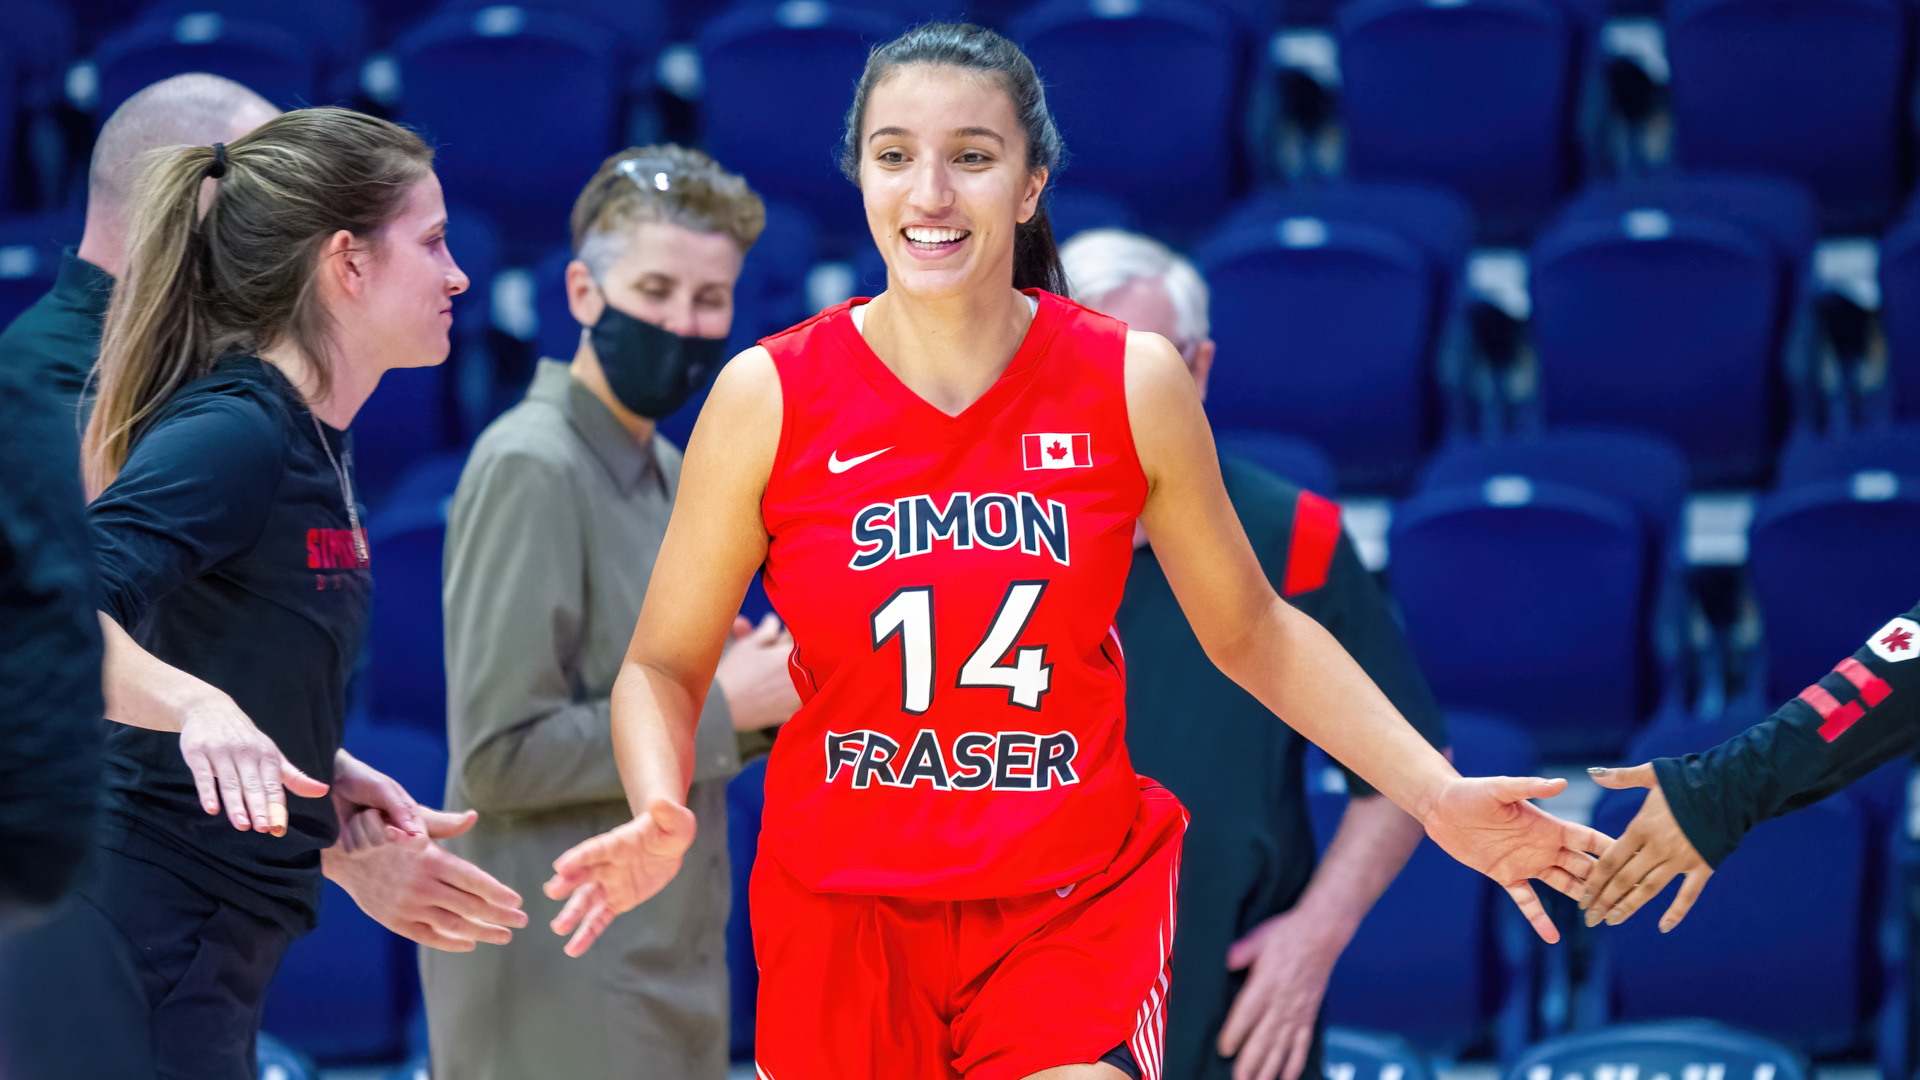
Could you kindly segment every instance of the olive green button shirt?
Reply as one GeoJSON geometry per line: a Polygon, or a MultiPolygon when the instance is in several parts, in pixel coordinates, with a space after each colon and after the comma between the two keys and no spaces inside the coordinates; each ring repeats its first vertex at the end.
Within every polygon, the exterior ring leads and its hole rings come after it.
{"type": "Polygon", "coordinates": [[[556,857],[575,844],[630,819],[612,749],[609,702],[667,526],[682,464],[679,452],[659,435],[641,445],[562,363],[544,360],[525,399],[483,431],[464,469],[448,518],[444,588],[450,755],[445,807],[480,811],[478,825],[446,846],[521,893],[530,922],[509,945],[460,954],[421,949],[435,1080],[544,1080],[622,1078],[723,1080],[727,1071],[728,997],[724,935],[731,897],[726,851],[725,785],[739,765],[729,711],[717,688],[708,694],[698,730],[696,771],[688,800],[699,829],[678,876],[662,893],[615,921],[585,957],[569,960],[547,925],[562,907],[540,892],[556,857]]]}

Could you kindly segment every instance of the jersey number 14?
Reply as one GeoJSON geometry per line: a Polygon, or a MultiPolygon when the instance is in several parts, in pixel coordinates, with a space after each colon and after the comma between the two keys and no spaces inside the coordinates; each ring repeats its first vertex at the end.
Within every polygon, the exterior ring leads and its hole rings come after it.
{"type": "MultiPolygon", "coordinates": [[[[1005,688],[1011,705],[1037,711],[1050,687],[1051,665],[1045,662],[1046,645],[1015,648],[1047,586],[1046,580],[1012,582],[985,634],[960,669],[957,688],[1005,688]],[[1012,663],[1000,662],[1013,650],[1012,663]]],[[[902,667],[902,711],[922,715],[930,708],[934,686],[933,588],[923,586],[900,588],[871,615],[872,641],[875,652],[898,636],[902,667]]]]}

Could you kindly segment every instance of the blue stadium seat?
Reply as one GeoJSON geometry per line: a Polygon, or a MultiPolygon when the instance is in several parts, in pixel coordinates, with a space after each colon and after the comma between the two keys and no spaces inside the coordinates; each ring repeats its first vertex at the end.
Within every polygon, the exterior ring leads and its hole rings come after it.
{"type": "Polygon", "coordinates": [[[256,1045],[256,1065],[260,1080],[317,1080],[318,1075],[310,1060],[272,1035],[263,1032],[258,1034],[256,1045]]]}
{"type": "MultiPolygon", "coordinates": [[[[1532,966],[1538,947],[1508,898],[1488,878],[1455,862],[1430,840],[1423,840],[1405,867],[1375,905],[1337,963],[1325,999],[1325,1022],[1342,1027],[1394,1032],[1428,1053],[1452,1057],[1489,1036],[1502,1054],[1517,1050],[1527,1031],[1533,991],[1532,966]]],[[[1525,731],[1512,723],[1486,716],[1451,712],[1448,723],[1456,765],[1468,775],[1532,775],[1537,766],[1535,747],[1525,731]]],[[[1309,749],[1306,765],[1310,808],[1319,848],[1325,850],[1346,805],[1345,777],[1317,747],[1309,749]]],[[[1387,1046],[1336,1045],[1329,1031],[1327,1063],[1364,1054],[1386,1062],[1387,1046]]],[[[1374,1075],[1361,1068],[1354,1080],[1374,1075]]],[[[1423,1074],[1410,1068],[1404,1080],[1423,1074]]]]}
{"type": "Polygon", "coordinates": [[[1854,651],[1893,613],[1920,597],[1920,563],[1913,558],[1915,536],[1920,536],[1920,475],[1904,476],[1885,471],[1863,471],[1848,479],[1812,483],[1782,491],[1762,501],[1751,526],[1748,559],[1753,591],[1762,617],[1766,666],[1765,697],[1774,703],[1792,697],[1854,651]]]}
{"type": "Polygon", "coordinates": [[[1436,427],[1432,399],[1436,301],[1431,263],[1419,247],[1386,229],[1314,217],[1290,217],[1268,223],[1245,222],[1222,230],[1198,247],[1195,261],[1212,289],[1212,335],[1220,350],[1209,387],[1208,412],[1216,428],[1275,431],[1311,439],[1335,458],[1343,490],[1388,490],[1404,483],[1436,427]]]}
{"type": "Polygon", "coordinates": [[[730,1055],[733,1061],[749,1060],[753,1055],[757,992],[759,977],[754,955],[749,913],[749,883],[757,851],[765,800],[766,759],[762,758],[746,764],[728,784],[727,797],[728,856],[731,870],[732,906],[726,930],[727,956],[731,998],[730,1055]]]}
{"type": "Polygon", "coordinates": [[[60,0],[0,0],[0,24],[6,27],[8,39],[8,60],[19,67],[23,80],[24,103],[29,107],[49,106],[64,97],[64,78],[76,55],[78,32],[73,8],[60,0]]]}
{"type": "Polygon", "coordinates": [[[1332,458],[1308,440],[1264,431],[1224,430],[1215,434],[1220,452],[1239,456],[1300,487],[1331,497],[1338,492],[1337,474],[1332,458]]]}
{"type": "Polygon", "coordinates": [[[1424,1056],[1415,1051],[1404,1039],[1396,1035],[1377,1032],[1365,1032],[1349,1028],[1333,1027],[1325,1031],[1323,1056],[1328,1077],[1343,1080],[1430,1080],[1432,1073],[1424,1056]]]}
{"type": "Polygon", "coordinates": [[[1049,104],[1070,152],[1072,179],[1122,197],[1152,223],[1166,228],[1197,229],[1209,222],[1244,183],[1247,170],[1239,145],[1248,81],[1244,52],[1234,21],[1221,6],[1186,0],[1042,0],[1012,23],[1008,33],[1024,48],[1047,83],[1049,104]]]}
{"type": "Polygon", "coordinates": [[[159,16],[147,18],[103,41],[93,55],[99,82],[95,119],[102,123],[123,101],[151,83],[185,72],[208,72],[238,81],[284,109],[320,103],[319,66],[316,43],[271,22],[226,15],[216,11],[193,11],[175,17],[159,16]]]}
{"type": "MultiPolygon", "coordinates": [[[[261,1026],[300,1051],[322,1062],[396,1060],[405,1053],[408,1022],[419,995],[414,946],[366,916],[340,886],[325,882],[317,930],[292,944],[269,992],[261,1026]]],[[[441,804],[447,760],[444,740],[405,726],[380,723],[358,717],[348,723],[347,750],[400,782],[418,801],[436,806],[441,804]]]]}
{"type": "Polygon", "coordinates": [[[806,291],[808,274],[819,257],[818,230],[804,208],[778,200],[766,200],[767,218],[766,228],[745,260],[735,292],[735,312],[729,347],[730,354],[742,351],[760,339],[803,321],[812,314],[806,291]]]}
{"type": "Polygon", "coordinates": [[[452,350],[445,378],[450,395],[445,404],[448,416],[442,426],[444,436],[454,442],[465,442],[476,432],[491,396],[495,365],[490,338],[494,279],[500,267],[500,238],[497,230],[485,213],[456,204],[448,206],[447,248],[469,280],[468,290],[453,300],[452,350]]]}
{"type": "Polygon", "coordinates": [[[1391,576],[1411,645],[1441,702],[1451,708],[1486,710],[1526,725],[1550,761],[1616,752],[1658,698],[1657,674],[1648,670],[1646,548],[1642,523],[1628,506],[1595,493],[1503,476],[1478,489],[1453,488],[1419,494],[1397,507],[1390,532],[1391,576]]]}
{"type": "MultiPolygon", "coordinates": [[[[577,350],[582,329],[572,314],[567,300],[565,280],[566,267],[572,260],[571,247],[567,246],[552,250],[538,261],[534,269],[535,306],[538,325],[535,347],[542,357],[570,361],[577,350]]],[[[526,387],[501,387],[515,401],[526,387]]]]}
{"type": "Polygon", "coordinates": [[[778,4],[746,4],[716,18],[703,29],[698,42],[703,65],[706,148],[716,159],[745,176],[759,193],[800,203],[824,229],[856,250],[867,246],[867,229],[858,190],[839,173],[838,152],[852,88],[863,69],[868,49],[897,35],[906,25],[893,13],[817,0],[788,0],[778,4]]]}
{"type": "Polygon", "coordinates": [[[1666,9],[1666,45],[1671,67],[1670,95],[1676,160],[1685,167],[1752,170],[1793,176],[1807,185],[1819,199],[1829,229],[1873,229],[1895,210],[1906,97],[1907,14],[1900,0],[1671,0],[1666,9]]]}
{"type": "Polygon", "coordinates": [[[1079,187],[1062,187],[1050,179],[1045,198],[1050,227],[1058,243],[1063,244],[1078,233],[1096,228],[1114,228],[1136,232],[1141,228],[1138,216],[1124,200],[1106,193],[1079,187]]]}
{"type": "Polygon", "coordinates": [[[1886,472],[1907,476],[1920,476],[1920,425],[1908,425],[1824,435],[1803,432],[1790,439],[1782,452],[1776,476],[1777,486],[1782,491],[1809,483],[1846,480],[1861,472],[1886,472]]]}
{"type": "Polygon", "coordinates": [[[1509,238],[1530,231],[1579,180],[1583,172],[1579,111],[1592,30],[1585,10],[1541,0],[1357,0],[1342,7],[1336,17],[1349,171],[1356,177],[1427,181],[1450,187],[1468,198],[1488,235],[1509,238]]]}
{"type": "Polygon", "coordinates": [[[1903,422],[1920,421],[1920,206],[1915,207],[1890,231],[1880,244],[1878,273],[1881,301],[1880,321],[1886,344],[1888,391],[1894,417],[1903,422]]]}
{"type": "Polygon", "coordinates": [[[1677,551],[1683,539],[1684,516],[1689,487],[1686,458],[1668,440],[1638,432],[1591,429],[1557,429],[1488,442],[1455,441],[1440,449],[1423,471],[1420,489],[1429,491],[1455,487],[1479,487],[1495,476],[1516,476],[1600,493],[1632,508],[1650,530],[1658,558],[1677,551]]]}
{"type": "Polygon", "coordinates": [[[1428,256],[1442,285],[1450,291],[1463,270],[1474,241],[1475,225],[1472,209],[1461,197],[1444,188],[1418,183],[1339,181],[1292,189],[1264,189],[1242,200],[1229,210],[1220,227],[1223,231],[1243,225],[1273,223],[1293,217],[1310,217],[1370,226],[1387,230],[1416,245],[1428,256]]]}
{"type": "MultiPolygon", "coordinates": [[[[1862,808],[1855,793],[1845,791],[1816,805],[1757,826],[1718,871],[1684,923],[1667,935],[1656,928],[1675,887],[1671,886],[1624,925],[1600,931],[1578,1016],[1582,1024],[1673,1018],[1704,1018],[1764,1031],[1811,1054],[1831,1054],[1850,1048],[1863,1018],[1869,935],[1863,931],[1870,841],[1862,808]]],[[[1706,749],[1739,730],[1744,721],[1655,725],[1629,750],[1634,762],[1706,749]]],[[[1594,827],[1612,836],[1624,830],[1644,798],[1643,791],[1605,792],[1594,810],[1594,827]]]]}
{"type": "Polygon", "coordinates": [[[267,0],[160,0],[143,11],[143,18],[177,19],[195,13],[216,13],[224,18],[265,23],[277,26],[312,44],[325,100],[346,100],[354,94],[358,85],[359,67],[368,50],[370,38],[368,5],[362,0],[301,0],[297,3],[271,2],[267,0]]]}
{"type": "MultiPolygon", "coordinates": [[[[0,218],[0,327],[7,325],[51,288],[57,275],[63,247],[78,244],[78,225],[64,214],[0,218]]],[[[4,108],[7,95],[5,81],[0,79],[0,108],[4,108]]],[[[0,149],[0,167],[4,166],[8,154],[0,149]]]]}
{"type": "Polygon", "coordinates": [[[544,9],[497,5],[471,13],[452,12],[437,16],[403,36],[394,47],[402,85],[399,114],[438,144],[437,169],[450,201],[467,203],[489,214],[500,230],[508,259],[529,259],[567,239],[567,218],[579,190],[613,148],[618,100],[613,43],[605,30],[544,9]]]}
{"type": "Polygon", "coordinates": [[[1797,291],[1806,275],[1819,233],[1818,207],[1808,189],[1784,176],[1721,172],[1682,173],[1626,182],[1601,182],[1586,187],[1561,215],[1568,220],[1618,219],[1632,211],[1646,207],[1674,214],[1718,219],[1740,227],[1769,244],[1782,264],[1784,276],[1797,291]]]}
{"type": "Polygon", "coordinates": [[[351,425],[356,494],[370,507],[381,507],[391,486],[417,461],[452,446],[459,421],[453,410],[454,393],[448,362],[428,367],[387,370],[351,425]]]}
{"type": "MultiPolygon", "coordinates": [[[[521,6],[549,10],[606,28],[618,36],[623,56],[630,62],[642,62],[652,57],[667,39],[668,10],[662,0],[529,0],[521,6]]],[[[499,0],[450,0],[442,6],[444,11],[475,12],[496,4],[499,0]]]]}
{"type": "Polygon", "coordinates": [[[1671,1021],[1623,1025],[1563,1037],[1533,1047],[1507,1071],[1507,1080],[1572,1080],[1592,1076],[1698,1077],[1715,1076],[1777,1080],[1808,1080],[1811,1072],[1799,1054],[1765,1037],[1705,1021],[1671,1021]]]}
{"type": "Polygon", "coordinates": [[[458,482],[463,453],[423,459],[396,487],[395,493],[368,524],[369,539],[380,583],[372,608],[365,682],[370,712],[389,723],[411,725],[445,739],[447,711],[441,593],[446,511],[458,482]]]}
{"type": "Polygon", "coordinates": [[[1655,210],[1670,215],[1712,219],[1739,228],[1766,244],[1774,253],[1780,284],[1776,331],[1776,362],[1794,388],[1808,389],[1816,324],[1812,259],[1819,232],[1819,211],[1810,192],[1794,180],[1780,176],[1720,172],[1680,173],[1627,182],[1591,184],[1561,213],[1559,221],[1626,221],[1629,214],[1640,213],[1640,221],[1658,221],[1642,211],[1655,210]]]}
{"type": "Polygon", "coordinates": [[[1636,427],[1668,437],[1687,453],[1697,485],[1749,484],[1765,474],[1770,464],[1778,394],[1782,291],[1778,265],[1766,242],[1726,222],[1654,209],[1636,209],[1613,219],[1561,221],[1538,240],[1531,255],[1532,325],[1539,367],[1538,411],[1546,423],[1636,427]]]}

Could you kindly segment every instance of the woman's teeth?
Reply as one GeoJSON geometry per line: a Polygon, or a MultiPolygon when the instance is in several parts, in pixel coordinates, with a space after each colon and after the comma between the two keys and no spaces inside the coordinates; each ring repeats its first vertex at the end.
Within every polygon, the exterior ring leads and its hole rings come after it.
{"type": "Polygon", "coordinates": [[[913,227],[902,230],[910,243],[923,250],[934,250],[940,247],[958,242],[970,234],[967,230],[944,228],[913,227]]]}

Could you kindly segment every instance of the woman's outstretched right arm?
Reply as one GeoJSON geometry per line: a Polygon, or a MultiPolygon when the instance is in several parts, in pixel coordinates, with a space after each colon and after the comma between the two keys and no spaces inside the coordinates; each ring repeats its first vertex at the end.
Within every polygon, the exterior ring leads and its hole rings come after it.
{"type": "Polygon", "coordinates": [[[693,772],[695,736],[701,708],[748,583],[766,557],[768,539],[760,510],[783,428],[779,377],[769,353],[756,346],[723,367],[689,441],[673,511],[625,662],[610,697],[615,754],[634,820],[575,846],[558,859],[546,894],[569,901],[552,925],[556,933],[572,936],[565,951],[577,957],[592,944],[612,918],[654,895],[671,880],[694,836],[695,822],[684,802],[693,772]]]}

